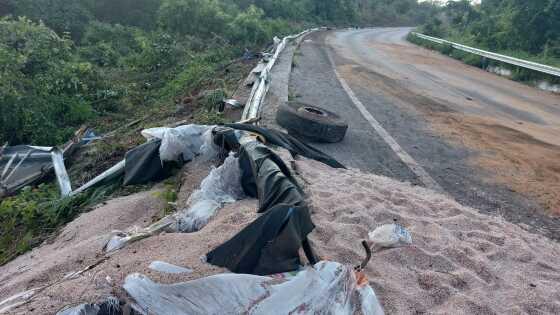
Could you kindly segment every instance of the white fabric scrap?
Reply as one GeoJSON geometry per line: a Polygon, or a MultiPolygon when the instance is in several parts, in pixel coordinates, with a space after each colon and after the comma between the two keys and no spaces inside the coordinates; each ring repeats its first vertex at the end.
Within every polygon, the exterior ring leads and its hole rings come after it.
{"type": "Polygon", "coordinates": [[[202,182],[200,188],[191,194],[187,203],[187,208],[178,212],[175,216],[178,223],[178,230],[181,232],[192,232],[197,231],[204,227],[220,208],[225,204],[232,203],[245,197],[241,183],[241,170],[239,166],[239,160],[232,153],[227,157],[222,165],[217,168],[213,168],[208,176],[202,182]]]}
{"type": "Polygon", "coordinates": [[[124,288],[142,309],[147,310],[152,314],[258,314],[356,314],[376,315],[385,314],[372,288],[368,284],[359,288],[352,267],[333,262],[322,261],[312,267],[307,267],[293,276],[286,274],[270,276],[259,276],[243,274],[221,274],[187,282],[168,285],[158,284],[141,274],[130,274],[125,281],[124,288]]]}
{"type": "Polygon", "coordinates": [[[142,130],[141,134],[148,140],[155,139],[161,139],[162,141],[159,151],[162,162],[167,161],[179,161],[182,156],[184,162],[192,160],[199,155],[211,155],[218,152],[213,146],[211,132],[214,126],[196,125],[192,124],[171,128],[161,127],[142,130]]]}
{"type": "Polygon", "coordinates": [[[163,273],[176,274],[187,273],[191,273],[192,269],[174,265],[166,262],[160,261],[153,261],[149,266],[150,269],[163,273]]]}

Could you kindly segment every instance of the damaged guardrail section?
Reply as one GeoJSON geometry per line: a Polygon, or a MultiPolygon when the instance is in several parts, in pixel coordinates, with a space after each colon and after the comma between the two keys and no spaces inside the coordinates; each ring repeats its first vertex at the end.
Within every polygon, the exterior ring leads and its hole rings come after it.
{"type": "Polygon", "coordinates": [[[277,44],[272,57],[267,63],[254,85],[244,110],[242,118],[244,120],[257,118],[261,105],[264,100],[270,86],[270,72],[289,41],[300,37],[324,28],[312,28],[304,31],[298,34],[285,37],[277,44]]]}
{"type": "Polygon", "coordinates": [[[451,46],[455,49],[461,50],[467,52],[490,59],[521,67],[558,77],[560,77],[560,69],[558,68],[533,62],[499,54],[475,48],[438,38],[425,35],[419,33],[413,32],[412,35],[425,40],[433,42],[439,44],[446,44],[451,46]]]}

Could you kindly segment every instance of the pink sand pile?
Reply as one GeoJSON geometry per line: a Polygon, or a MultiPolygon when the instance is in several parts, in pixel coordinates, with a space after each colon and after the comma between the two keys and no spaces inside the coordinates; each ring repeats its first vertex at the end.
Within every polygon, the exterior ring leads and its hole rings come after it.
{"type": "MultiPolygon", "coordinates": [[[[396,221],[411,229],[413,240],[412,246],[375,252],[366,272],[387,314],[525,314],[560,314],[560,247],[557,243],[524,230],[497,217],[486,216],[430,191],[386,178],[353,170],[335,170],[317,162],[302,159],[295,163],[305,184],[316,228],[310,237],[317,252],[322,258],[355,265],[365,256],[360,241],[379,225],[396,221]]],[[[201,231],[189,234],[163,234],[138,241],[108,256],[101,251],[110,231],[116,229],[125,230],[132,226],[147,226],[163,211],[164,203],[156,190],[113,200],[69,224],[52,243],[44,245],[0,268],[0,301],[19,292],[32,288],[51,285],[25,304],[10,310],[10,314],[52,314],[69,304],[90,303],[112,294],[123,297],[122,283],[129,273],[140,272],[157,282],[173,284],[227,271],[203,263],[200,257],[233,236],[256,218],[257,200],[247,200],[228,205],[201,231]],[[188,274],[162,274],[147,267],[155,259],[194,270],[188,274]],[[100,261],[99,265],[74,279],[60,282],[64,275],[100,261]]],[[[181,196],[184,201],[209,170],[187,172],[181,196]]]]}
{"type": "Polygon", "coordinates": [[[314,161],[300,161],[296,163],[300,172],[308,183],[307,190],[313,213],[313,219],[317,227],[311,236],[314,246],[323,258],[356,265],[365,254],[358,241],[367,237],[367,233],[380,225],[396,221],[410,229],[413,239],[413,245],[409,247],[384,250],[375,254],[366,270],[368,276],[387,314],[560,314],[560,244],[541,236],[533,234],[500,218],[479,214],[476,210],[462,206],[446,197],[422,188],[415,187],[386,178],[353,170],[335,170],[314,161]]]}

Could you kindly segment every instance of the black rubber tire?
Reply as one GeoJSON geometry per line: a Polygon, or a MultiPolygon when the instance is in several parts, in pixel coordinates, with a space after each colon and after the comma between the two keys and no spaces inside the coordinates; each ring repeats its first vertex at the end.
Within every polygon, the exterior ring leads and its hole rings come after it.
{"type": "Polygon", "coordinates": [[[341,117],[334,113],[318,107],[298,102],[288,102],[280,106],[276,116],[277,123],[287,130],[291,134],[303,137],[311,141],[333,143],[339,142],[343,140],[348,128],[348,124],[341,117]]]}

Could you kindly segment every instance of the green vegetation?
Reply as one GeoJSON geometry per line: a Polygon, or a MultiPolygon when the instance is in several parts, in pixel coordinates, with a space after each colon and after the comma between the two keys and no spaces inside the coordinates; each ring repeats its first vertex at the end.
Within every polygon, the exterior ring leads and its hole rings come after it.
{"type": "Polygon", "coordinates": [[[117,189],[118,185],[111,185],[89,191],[74,197],[60,199],[58,188],[51,184],[43,184],[36,188],[27,187],[17,196],[4,198],[0,204],[0,265],[5,263],[43,241],[60,227],[73,219],[78,212],[107,198],[111,193],[117,189]]]}
{"type": "MultiPolygon", "coordinates": [[[[450,1],[444,6],[440,7],[437,12],[418,30],[424,34],[438,37],[462,44],[544,64],[560,67],[560,0],[527,1],[523,0],[484,0],[479,4],[472,4],[467,0],[450,1]]],[[[455,51],[441,45],[435,45],[411,36],[410,40],[414,42],[437,50],[443,53],[478,66],[498,65],[513,70],[513,79],[525,81],[544,79],[551,82],[560,82],[559,79],[517,67],[494,62],[483,65],[482,59],[473,55],[455,51]]]]}

